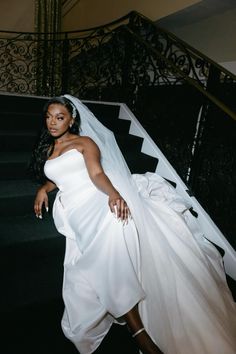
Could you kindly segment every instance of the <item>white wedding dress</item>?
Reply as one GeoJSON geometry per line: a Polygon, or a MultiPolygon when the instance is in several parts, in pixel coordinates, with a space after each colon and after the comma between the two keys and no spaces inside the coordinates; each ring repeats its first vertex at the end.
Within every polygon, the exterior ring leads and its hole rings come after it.
{"type": "MultiPolygon", "coordinates": [[[[60,156],[47,161],[45,165],[45,175],[56,184],[59,190],[54,203],[53,214],[55,224],[59,232],[66,236],[66,250],[64,264],[63,296],[65,307],[62,323],[63,332],[75,345],[81,354],[89,354],[96,350],[114,322],[123,323],[122,316],[138,303],[142,319],[147,330],[153,339],[165,354],[236,354],[236,343],[235,305],[230,291],[227,286],[221,256],[212,244],[202,235],[188,210],[190,206],[177,194],[172,186],[161,177],[153,173],[132,176],[132,184],[143,207],[143,212],[140,218],[145,218],[145,230],[139,230],[134,218],[124,225],[110,212],[107,196],[96,188],[89,177],[82,154],[75,149],[71,149],[60,156]]],[[[130,209],[135,211],[135,205],[130,209]]]]}

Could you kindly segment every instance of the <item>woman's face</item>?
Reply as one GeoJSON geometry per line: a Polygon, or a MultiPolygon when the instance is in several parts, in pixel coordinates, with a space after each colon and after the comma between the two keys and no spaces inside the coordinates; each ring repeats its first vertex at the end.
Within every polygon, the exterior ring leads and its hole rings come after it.
{"type": "Polygon", "coordinates": [[[48,130],[52,137],[57,138],[61,137],[65,134],[69,133],[69,128],[73,123],[73,118],[72,118],[70,113],[64,105],[55,103],[56,104],[51,104],[48,108],[45,118],[46,118],[46,125],[48,130]]]}

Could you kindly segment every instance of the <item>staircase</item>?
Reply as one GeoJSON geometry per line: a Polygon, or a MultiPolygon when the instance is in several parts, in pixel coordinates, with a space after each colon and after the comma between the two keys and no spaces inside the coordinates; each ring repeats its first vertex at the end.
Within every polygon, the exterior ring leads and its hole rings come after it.
{"type": "MultiPolygon", "coordinates": [[[[38,185],[31,181],[27,173],[27,168],[31,153],[39,131],[42,119],[41,114],[43,106],[47,99],[42,98],[7,95],[0,95],[1,115],[0,164],[1,168],[0,183],[0,228],[1,232],[0,243],[1,289],[1,344],[4,354],[14,354],[20,351],[26,354],[78,354],[73,344],[65,338],[61,330],[60,323],[64,307],[61,295],[65,238],[58,233],[54,226],[51,213],[44,215],[43,221],[34,217],[33,208],[34,198],[38,185]]],[[[104,104],[92,102],[84,102],[102,123],[112,130],[130,168],[132,173],[143,173],[147,171],[156,171],[158,160],[152,153],[145,153],[144,139],[136,134],[131,122],[125,119],[116,119],[123,114],[118,104],[104,104]],[[129,134],[130,129],[135,135],[129,134]]],[[[122,326],[114,325],[95,354],[110,354],[115,350],[122,353],[138,354],[137,348],[127,330],[122,326]]],[[[229,284],[234,294],[236,294],[234,281],[229,277],[229,284]]],[[[54,194],[50,194],[50,211],[52,206],[54,194]]]]}
{"type": "MultiPolygon", "coordinates": [[[[1,232],[0,243],[1,293],[1,307],[2,339],[1,344],[4,348],[3,354],[14,354],[20,351],[26,354],[69,354],[78,353],[74,347],[64,336],[60,327],[60,322],[64,307],[61,295],[65,238],[58,233],[54,226],[51,214],[44,215],[43,221],[34,217],[33,206],[34,198],[38,185],[31,181],[27,173],[28,162],[42,122],[41,114],[43,106],[47,99],[41,98],[5,95],[0,95],[1,113],[0,165],[1,170],[0,181],[0,228],[1,232]]],[[[116,125],[115,120],[119,113],[119,106],[97,105],[93,103],[87,105],[103,123],[114,131],[117,141],[125,155],[132,172],[155,171],[157,159],[140,152],[143,138],[128,135],[130,122],[121,119],[116,125]]],[[[111,353],[115,348],[126,349],[129,354],[138,352],[125,327],[115,325],[96,353],[111,353]]],[[[50,205],[52,208],[53,193],[50,197],[50,205]]]]}

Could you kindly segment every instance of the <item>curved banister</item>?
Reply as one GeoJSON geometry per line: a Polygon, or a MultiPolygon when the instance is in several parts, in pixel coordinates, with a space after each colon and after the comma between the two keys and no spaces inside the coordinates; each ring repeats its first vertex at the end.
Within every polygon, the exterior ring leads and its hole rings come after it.
{"type": "MultiPolygon", "coordinates": [[[[35,50],[39,53],[38,46],[42,46],[44,42],[46,46],[53,45],[53,40],[56,46],[60,41],[63,53],[63,70],[66,72],[65,66],[68,61],[69,52],[66,52],[66,50],[70,51],[70,43],[72,47],[74,44],[68,41],[77,41],[81,40],[87,42],[91,41],[90,48],[95,47],[92,41],[96,41],[98,37],[106,36],[110,39],[109,35],[116,32],[119,28],[125,29],[138,42],[147,48],[148,51],[162,60],[173,72],[177,72],[180,76],[213,103],[236,121],[236,113],[203,84],[207,82],[210,70],[218,70],[218,75],[224,75],[224,80],[236,83],[236,76],[224,68],[202,53],[168,31],[158,26],[148,18],[136,11],[131,11],[130,13],[104,25],[78,30],[53,33],[24,32],[8,31],[0,31],[0,49],[5,56],[4,49],[5,47],[18,41],[24,41],[30,45],[34,42],[37,47],[35,50]],[[168,41],[166,50],[171,50],[169,56],[165,56],[154,47],[147,36],[143,35],[143,25],[145,30],[145,25],[151,26],[151,30],[156,30],[158,35],[162,35],[161,40],[168,41]],[[176,49],[182,51],[187,59],[187,64],[181,65],[179,62],[175,63],[169,58],[176,49]],[[200,69],[201,76],[200,77],[196,62],[202,61],[202,66],[200,69]],[[14,38],[9,38],[8,35],[14,35],[14,38]],[[5,34],[7,38],[1,38],[5,34]],[[186,65],[189,71],[187,74],[186,65]],[[141,36],[138,30],[142,32],[141,36]],[[174,45],[174,49],[170,46],[174,45]]],[[[56,50],[51,51],[47,48],[45,48],[49,51],[48,56],[52,63],[57,59],[50,59],[51,55],[55,55],[56,50]]],[[[80,50],[89,50],[81,44],[78,50],[78,56],[80,50]]],[[[17,57],[13,64],[17,66],[17,60],[23,61],[17,57]]],[[[53,79],[47,85],[52,85],[55,80],[53,79]]],[[[3,78],[12,74],[4,73],[3,78]]],[[[58,67],[58,73],[63,71],[58,67]]],[[[45,58],[41,59],[38,57],[42,61],[43,59],[45,66],[45,58]]],[[[12,58],[8,59],[12,64],[12,58]]],[[[38,60],[35,57],[34,63],[38,60]]],[[[27,62],[29,68],[31,64],[27,62]]],[[[5,85],[0,85],[1,89],[5,85]]],[[[95,45],[99,47],[100,43],[95,45]]],[[[2,70],[5,67],[3,63],[2,70]]],[[[31,69],[32,72],[37,69],[31,69]]],[[[53,66],[53,73],[55,71],[53,66]]],[[[5,63],[5,57],[3,61],[5,63]]],[[[14,72],[16,71],[14,66],[14,72]]]]}
{"type": "Polygon", "coordinates": [[[141,36],[139,36],[129,28],[125,27],[126,30],[140,42],[144,46],[151,52],[155,54],[155,55],[159,57],[169,65],[167,66],[171,66],[174,71],[178,72],[184,79],[186,81],[191,85],[193,86],[211,101],[232,118],[236,121],[236,113],[234,112],[226,105],[212,94],[206,90],[195,80],[189,77],[182,70],[175,66],[174,65],[171,61],[164,57],[146,41],[143,40],[141,36]]]}
{"type": "Polygon", "coordinates": [[[225,73],[230,76],[235,80],[236,80],[236,75],[232,73],[222,66],[200,51],[193,47],[189,44],[171,32],[164,28],[158,25],[154,22],[153,22],[148,18],[141,14],[135,11],[134,11],[130,13],[130,15],[132,14],[137,16],[143,19],[149,23],[153,25],[160,31],[167,34],[169,36],[168,37],[172,38],[177,42],[180,44],[182,44],[185,48],[189,49],[192,53],[196,54],[197,57],[201,57],[213,65],[218,68],[225,73]]]}
{"type": "Polygon", "coordinates": [[[236,76],[231,73],[168,31],[160,28],[154,23],[136,12],[131,13],[105,25],[74,31],[55,33],[18,32],[0,31],[0,91],[11,93],[44,96],[60,95],[68,92],[85,100],[125,102],[138,118],[143,126],[150,130],[163,152],[194,194],[204,201],[212,215],[216,215],[221,221],[224,233],[235,235],[234,217],[231,212],[236,192],[234,177],[235,155],[235,122],[236,118],[234,93],[236,85],[236,76]],[[227,170],[227,183],[222,184],[222,176],[227,170]],[[213,190],[216,186],[225,193],[219,195],[213,190]]]}

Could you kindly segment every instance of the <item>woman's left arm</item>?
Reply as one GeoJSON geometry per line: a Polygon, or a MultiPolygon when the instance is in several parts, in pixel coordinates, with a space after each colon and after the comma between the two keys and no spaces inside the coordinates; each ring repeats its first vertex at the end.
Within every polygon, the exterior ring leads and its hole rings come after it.
{"type": "Polygon", "coordinates": [[[97,145],[93,141],[91,138],[83,137],[82,151],[87,169],[90,177],[92,181],[98,189],[107,194],[109,198],[108,202],[111,212],[115,213],[117,217],[124,221],[128,219],[130,212],[126,202],[115,188],[108,177],[104,172],[100,162],[100,151],[97,145]]]}

